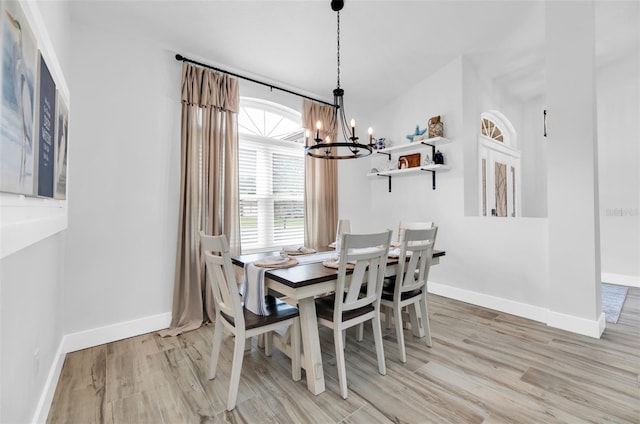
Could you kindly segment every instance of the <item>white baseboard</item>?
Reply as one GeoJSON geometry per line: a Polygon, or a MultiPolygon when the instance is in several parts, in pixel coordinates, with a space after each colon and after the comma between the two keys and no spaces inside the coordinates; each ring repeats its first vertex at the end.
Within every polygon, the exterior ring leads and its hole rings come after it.
{"type": "Polygon", "coordinates": [[[61,340],[57,350],[50,370],[33,417],[32,423],[36,424],[45,423],[47,419],[55,391],[61,372],[65,357],[65,353],[63,350],[63,341],[61,340]]]}
{"type": "Polygon", "coordinates": [[[619,274],[601,272],[601,281],[612,284],[623,285],[633,287],[640,287],[640,276],[634,276],[619,274]]]}
{"type": "Polygon", "coordinates": [[[511,300],[489,295],[429,281],[428,288],[429,292],[435,294],[472,304],[510,314],[541,322],[546,322],[547,313],[547,309],[511,300]]]}
{"type": "Polygon", "coordinates": [[[583,318],[552,311],[548,311],[547,325],[552,327],[595,338],[600,338],[606,326],[605,314],[602,312],[598,320],[591,320],[583,318]]]}
{"type": "Polygon", "coordinates": [[[170,324],[171,318],[171,312],[156,315],[75,333],[63,336],[58,348],[35,412],[32,423],[42,423],[46,422],[65,358],[66,353],[92,347],[111,342],[167,328],[170,324]]]}
{"type": "Polygon", "coordinates": [[[552,327],[596,338],[600,337],[606,326],[604,313],[602,313],[599,319],[594,321],[582,318],[550,311],[546,308],[536,306],[502,298],[458,288],[447,285],[429,281],[428,292],[472,304],[544,323],[552,327]]]}
{"type": "Polygon", "coordinates": [[[75,351],[107,343],[162,329],[169,327],[171,319],[171,313],[165,313],[129,321],[115,324],[66,335],[63,337],[64,351],[66,353],[75,351]]]}

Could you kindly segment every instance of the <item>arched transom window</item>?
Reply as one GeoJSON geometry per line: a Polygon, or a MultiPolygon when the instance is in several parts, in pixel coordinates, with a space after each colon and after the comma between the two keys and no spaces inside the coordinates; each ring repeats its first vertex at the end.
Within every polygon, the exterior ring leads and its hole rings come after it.
{"type": "Polygon", "coordinates": [[[503,132],[494,122],[487,118],[483,118],[481,126],[481,133],[486,136],[494,140],[502,143],[504,141],[503,132]]]}

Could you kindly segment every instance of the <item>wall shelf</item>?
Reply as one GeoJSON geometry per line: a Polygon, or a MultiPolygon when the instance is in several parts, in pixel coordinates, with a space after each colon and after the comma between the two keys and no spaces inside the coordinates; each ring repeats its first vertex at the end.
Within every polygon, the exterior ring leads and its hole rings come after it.
{"type": "MultiPolygon", "coordinates": [[[[427,147],[431,147],[431,159],[434,155],[436,146],[452,142],[448,139],[443,137],[435,137],[417,142],[409,143],[378,150],[375,152],[379,154],[387,155],[390,162],[393,155],[406,152],[415,151],[427,147]]],[[[389,187],[389,192],[391,192],[391,176],[397,176],[406,175],[419,173],[424,171],[432,173],[432,189],[436,190],[436,172],[446,171],[450,168],[446,165],[440,164],[432,164],[423,166],[401,169],[381,171],[365,174],[369,177],[375,177],[377,176],[388,177],[389,187]]]]}

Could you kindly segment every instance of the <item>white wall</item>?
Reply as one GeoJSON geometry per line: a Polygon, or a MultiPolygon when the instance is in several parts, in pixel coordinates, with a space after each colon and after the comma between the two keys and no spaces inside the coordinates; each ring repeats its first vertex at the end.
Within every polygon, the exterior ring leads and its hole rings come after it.
{"type": "Polygon", "coordinates": [[[601,247],[603,281],[640,286],[640,119],[640,58],[637,54],[608,65],[605,69],[599,69],[597,82],[598,110],[598,146],[600,197],[601,247]]]}
{"type": "Polygon", "coordinates": [[[550,318],[554,324],[569,317],[583,319],[585,325],[593,327],[595,322],[604,331],[604,316],[601,312],[598,194],[597,120],[595,86],[595,31],[593,2],[550,2],[546,5],[547,99],[549,107],[548,143],[549,219],[549,302],[550,318]],[[567,26],[571,23],[573,31],[567,31],[567,26]]]}
{"type": "MultiPolygon", "coordinates": [[[[3,243],[9,242],[13,246],[0,262],[0,423],[21,423],[30,422],[42,407],[41,397],[51,379],[59,358],[58,351],[64,333],[62,320],[65,252],[65,233],[58,231],[66,226],[66,206],[57,201],[21,199],[14,195],[16,204],[25,203],[18,212],[2,209],[3,243]],[[4,231],[7,218],[16,222],[16,231],[4,231]],[[28,221],[25,225],[19,224],[20,218],[28,221]]],[[[59,4],[55,7],[47,4],[28,4],[29,9],[37,20],[34,25],[42,24],[42,28],[37,28],[42,42],[48,41],[47,52],[51,67],[54,54],[63,73],[68,79],[69,55],[69,24],[67,6],[59,4]]],[[[14,202],[10,195],[3,196],[3,204],[14,202]]]]}
{"type": "Polygon", "coordinates": [[[1,310],[1,385],[1,407],[0,421],[4,423],[21,423],[30,422],[35,412],[50,370],[57,360],[57,350],[63,335],[62,326],[62,294],[65,252],[64,233],[58,233],[2,259],[0,275],[2,283],[1,310]]]}
{"type": "Polygon", "coordinates": [[[180,92],[181,64],[174,59],[175,52],[149,41],[119,35],[115,28],[110,33],[73,21],[72,26],[72,60],[69,85],[74,96],[74,109],[69,131],[73,139],[73,172],[70,177],[69,225],[67,240],[64,329],[67,335],[152,316],[170,316],[172,300],[178,213],[180,146],[180,92]]]}

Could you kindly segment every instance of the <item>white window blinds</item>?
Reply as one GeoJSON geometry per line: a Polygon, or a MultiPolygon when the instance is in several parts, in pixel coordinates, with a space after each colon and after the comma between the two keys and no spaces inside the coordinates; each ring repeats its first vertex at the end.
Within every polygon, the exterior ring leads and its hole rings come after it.
{"type": "Polygon", "coordinates": [[[241,110],[238,118],[240,133],[239,168],[241,231],[242,253],[279,249],[286,245],[304,244],[304,156],[303,131],[301,127],[299,114],[287,109],[279,109],[277,105],[241,99],[241,110]]]}

